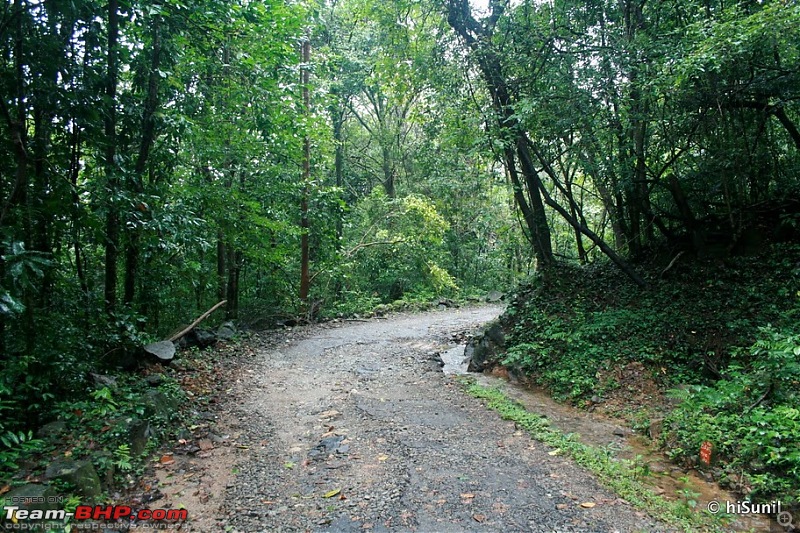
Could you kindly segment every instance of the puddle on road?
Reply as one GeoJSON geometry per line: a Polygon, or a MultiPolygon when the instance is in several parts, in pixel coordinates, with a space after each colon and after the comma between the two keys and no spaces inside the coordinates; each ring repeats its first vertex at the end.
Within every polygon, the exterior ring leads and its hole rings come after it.
{"type": "MultiPolygon", "coordinates": [[[[669,500],[681,500],[689,496],[698,503],[696,509],[706,509],[710,501],[720,502],[724,511],[727,502],[735,503],[742,498],[725,490],[715,483],[706,481],[693,471],[687,472],[672,463],[660,452],[651,448],[648,439],[631,431],[622,422],[556,402],[543,390],[515,384],[503,378],[479,374],[468,374],[475,377],[478,384],[488,387],[500,388],[509,397],[519,402],[530,411],[546,416],[554,426],[563,432],[576,434],[584,444],[614,451],[615,456],[625,459],[636,459],[639,464],[647,464],[652,475],[645,477],[644,482],[652,486],[654,492],[669,500]]],[[[731,531],[770,531],[770,520],[765,515],[740,516],[726,527],[731,531]]],[[[463,345],[441,353],[445,374],[467,374],[463,345]]]]}
{"type": "Polygon", "coordinates": [[[439,354],[444,366],[441,368],[445,375],[460,375],[467,374],[469,359],[465,357],[464,346],[457,346],[439,354]]]}

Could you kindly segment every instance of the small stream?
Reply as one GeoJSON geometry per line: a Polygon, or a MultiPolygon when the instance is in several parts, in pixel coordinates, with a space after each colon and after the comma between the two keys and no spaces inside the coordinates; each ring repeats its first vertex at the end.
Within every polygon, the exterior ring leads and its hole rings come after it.
{"type": "MultiPolygon", "coordinates": [[[[560,431],[577,435],[584,444],[613,451],[615,456],[623,459],[636,460],[639,464],[647,465],[651,475],[644,477],[643,481],[651,486],[654,492],[667,499],[674,500],[684,499],[689,495],[697,502],[696,509],[707,509],[710,501],[718,502],[725,511],[727,501],[735,503],[743,498],[721,488],[715,483],[706,481],[694,471],[686,471],[671,462],[661,451],[653,449],[649,444],[649,440],[625,427],[624,422],[556,402],[543,390],[515,384],[503,378],[481,374],[469,374],[476,378],[478,384],[487,387],[501,389],[508,397],[517,401],[530,411],[545,416],[560,431]]],[[[464,356],[464,346],[456,346],[440,354],[444,363],[443,372],[448,375],[467,374],[468,361],[464,356]]],[[[769,531],[771,522],[766,515],[740,515],[726,527],[731,531],[769,531]]]]}

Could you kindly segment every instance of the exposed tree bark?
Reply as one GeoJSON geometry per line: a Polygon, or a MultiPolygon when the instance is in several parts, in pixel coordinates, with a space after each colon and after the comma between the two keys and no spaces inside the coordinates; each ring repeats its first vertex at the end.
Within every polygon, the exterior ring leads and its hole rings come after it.
{"type": "Polygon", "coordinates": [[[796,148],[800,151],[800,131],[791,119],[787,115],[783,106],[770,104],[765,102],[737,100],[726,103],[725,107],[732,109],[742,108],[758,110],[772,116],[776,117],[787,132],[794,143],[796,148]]]}
{"type": "Polygon", "coordinates": [[[605,241],[578,220],[572,217],[568,211],[550,196],[546,189],[542,188],[542,194],[547,205],[556,211],[574,228],[580,231],[585,235],[613,262],[640,287],[647,287],[647,284],[641,276],[625,261],[612,249],[608,245],[605,241]]]}
{"type": "MultiPolygon", "coordinates": [[[[159,16],[154,16],[152,32],[153,36],[151,64],[149,68],[146,98],[144,105],[142,121],[142,131],[139,149],[134,170],[134,177],[133,190],[137,193],[142,193],[144,189],[143,178],[147,165],[150,152],[156,136],[155,127],[155,116],[158,106],[158,95],[161,77],[159,71],[161,59],[161,20],[159,16]]],[[[124,295],[123,300],[125,304],[132,304],[135,297],[140,252],[141,230],[136,223],[129,232],[126,253],[124,295]]],[[[146,211],[146,207],[141,203],[142,214],[146,211]]]]}
{"type": "MultiPolygon", "coordinates": [[[[599,236],[590,229],[581,215],[580,219],[572,216],[566,209],[553,199],[540,180],[539,185],[542,196],[546,204],[560,214],[572,227],[585,235],[614,263],[640,287],[648,286],[642,277],[599,236]]],[[[575,209],[579,214],[580,211],[574,200],[560,181],[555,170],[540,151],[525,138],[522,142],[529,146],[541,165],[544,173],[548,175],[555,186],[575,209]]],[[[528,152],[526,150],[528,165],[533,165],[528,152]]]]}
{"type": "Polygon", "coordinates": [[[217,241],[216,252],[217,294],[220,299],[225,299],[226,295],[226,276],[227,272],[226,261],[227,255],[223,232],[220,228],[217,233],[217,241]]]}
{"type": "Polygon", "coordinates": [[[514,195],[530,233],[534,253],[537,258],[537,268],[546,269],[554,263],[550,230],[540,193],[541,183],[537,172],[530,163],[530,158],[523,139],[524,133],[513,113],[513,104],[506,80],[502,74],[501,62],[495,51],[491,49],[490,42],[494,27],[504,11],[506,4],[495,0],[491,2],[492,11],[485,24],[478,23],[472,15],[470,6],[467,0],[448,0],[448,23],[460,35],[475,54],[485,82],[492,98],[493,105],[500,130],[509,134],[520,161],[522,173],[527,191],[527,199],[522,191],[522,180],[518,179],[513,156],[506,150],[504,161],[514,188],[514,195]]]}
{"type": "MultiPolygon", "coordinates": [[[[338,190],[342,190],[344,183],[344,153],[343,134],[344,110],[336,108],[333,113],[333,140],[335,144],[334,161],[334,170],[335,184],[338,190]]],[[[343,232],[343,220],[342,213],[337,212],[336,217],[336,234],[335,249],[341,252],[343,232]]]]}
{"type": "Polygon", "coordinates": [[[119,32],[118,19],[118,0],[109,0],[108,9],[108,18],[106,92],[107,104],[105,122],[105,159],[104,163],[108,190],[108,202],[105,227],[105,275],[104,296],[106,312],[111,313],[115,312],[117,295],[117,264],[120,240],[120,219],[116,204],[116,196],[120,184],[116,162],[116,118],[118,69],[117,60],[117,52],[119,32]]]}
{"type": "Polygon", "coordinates": [[[243,258],[242,252],[235,250],[233,246],[227,246],[228,253],[227,256],[228,268],[227,286],[226,290],[229,305],[226,311],[226,318],[231,319],[237,319],[238,317],[240,294],[240,277],[242,268],[243,258]]]}
{"type": "Polygon", "coordinates": [[[642,60],[636,56],[635,41],[639,32],[644,26],[643,6],[645,2],[638,0],[623,0],[623,13],[630,66],[628,70],[630,110],[631,117],[628,133],[631,145],[631,182],[628,188],[628,205],[630,229],[630,251],[635,256],[642,252],[644,241],[653,239],[653,234],[650,214],[651,210],[647,186],[646,151],[647,114],[648,105],[640,87],[642,75],[642,60]]]}
{"type": "MultiPolygon", "coordinates": [[[[581,232],[577,229],[573,228],[575,232],[576,246],[578,254],[579,262],[584,265],[588,263],[588,256],[583,243],[581,232]]],[[[570,213],[573,218],[578,219],[578,213],[582,214],[582,210],[576,206],[576,202],[570,202],[570,213]]],[[[573,197],[572,183],[572,179],[567,179],[565,183],[565,187],[570,197],[573,197]]],[[[586,224],[585,220],[581,221],[586,224]]]]}
{"type": "MultiPolygon", "coordinates": [[[[310,162],[311,154],[309,133],[305,133],[304,144],[303,166],[301,200],[301,218],[300,222],[301,232],[301,265],[299,297],[303,303],[307,302],[310,288],[310,279],[309,264],[310,260],[309,243],[309,227],[308,202],[310,175],[310,162]]],[[[310,40],[305,39],[302,44],[301,58],[304,66],[301,72],[301,82],[303,89],[303,102],[306,115],[310,116],[309,66],[311,49],[310,40]]]]}

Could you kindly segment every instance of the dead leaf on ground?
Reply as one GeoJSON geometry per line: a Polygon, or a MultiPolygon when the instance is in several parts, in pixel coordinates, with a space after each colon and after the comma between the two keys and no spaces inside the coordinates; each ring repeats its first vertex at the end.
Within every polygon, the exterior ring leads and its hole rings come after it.
{"type": "Polygon", "coordinates": [[[570,507],[568,506],[570,505],[566,504],[561,503],[563,504],[557,504],[556,507],[559,510],[564,510],[570,507]]]}
{"type": "Polygon", "coordinates": [[[340,411],[334,410],[323,411],[319,416],[319,420],[328,420],[333,419],[341,415],[340,411]]]}
{"type": "Polygon", "coordinates": [[[485,515],[481,514],[474,514],[472,518],[477,522],[481,523],[485,522],[487,518],[485,515]]]}
{"type": "Polygon", "coordinates": [[[501,502],[495,502],[492,507],[493,512],[497,513],[498,514],[503,514],[507,512],[510,508],[510,506],[501,502]]]}
{"type": "Polygon", "coordinates": [[[324,494],[324,498],[331,498],[340,494],[341,493],[341,489],[334,489],[324,494]]]}
{"type": "Polygon", "coordinates": [[[198,441],[198,445],[202,451],[208,451],[214,449],[214,446],[210,439],[201,439],[198,441]]]}
{"type": "Polygon", "coordinates": [[[387,455],[383,454],[377,457],[380,462],[385,462],[390,457],[387,455]]]}
{"type": "Polygon", "coordinates": [[[168,454],[162,456],[159,460],[160,464],[165,465],[170,465],[175,463],[175,460],[172,455],[168,454]]]}
{"type": "Polygon", "coordinates": [[[586,508],[592,508],[596,506],[596,503],[592,502],[584,502],[580,504],[581,507],[586,508]]]}

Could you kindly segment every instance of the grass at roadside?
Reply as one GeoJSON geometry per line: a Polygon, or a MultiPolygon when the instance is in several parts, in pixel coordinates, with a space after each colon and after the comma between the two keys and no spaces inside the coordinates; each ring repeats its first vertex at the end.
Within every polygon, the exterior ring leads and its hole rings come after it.
{"type": "Polygon", "coordinates": [[[525,430],[535,439],[552,447],[560,453],[567,456],[596,475],[600,482],[637,508],[643,510],[653,517],[688,531],[724,531],[722,519],[694,509],[696,503],[689,500],[673,502],[653,493],[647,485],[640,480],[645,474],[630,461],[614,458],[608,451],[583,444],[572,436],[563,433],[550,425],[547,418],[529,411],[517,402],[509,398],[500,390],[487,388],[474,383],[471,379],[466,378],[461,381],[467,393],[477,398],[484,400],[489,408],[498,412],[503,419],[514,421],[518,428],[525,430]]]}

